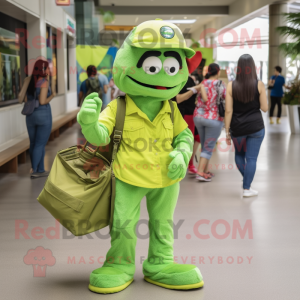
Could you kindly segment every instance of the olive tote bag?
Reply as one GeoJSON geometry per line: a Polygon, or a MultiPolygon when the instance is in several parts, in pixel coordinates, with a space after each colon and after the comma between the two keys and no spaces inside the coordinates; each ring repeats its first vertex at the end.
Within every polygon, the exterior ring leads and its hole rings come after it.
{"type": "Polygon", "coordinates": [[[58,152],[53,163],[50,173],[43,189],[38,198],[38,200],[51,214],[56,219],[66,228],[76,236],[84,235],[98,230],[112,224],[115,195],[115,178],[112,166],[121,141],[126,110],[124,97],[118,97],[117,108],[116,123],[108,149],[105,153],[98,148],[95,150],[91,147],[87,146],[87,142],[83,145],[76,145],[58,152]]]}

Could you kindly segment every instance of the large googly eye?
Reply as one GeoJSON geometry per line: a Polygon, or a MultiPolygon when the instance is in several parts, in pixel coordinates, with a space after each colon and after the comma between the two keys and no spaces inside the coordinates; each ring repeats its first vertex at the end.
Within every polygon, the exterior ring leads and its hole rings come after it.
{"type": "Polygon", "coordinates": [[[173,76],[177,74],[179,70],[180,66],[178,60],[172,57],[170,57],[166,59],[163,64],[163,67],[165,71],[168,75],[173,76]]]}
{"type": "Polygon", "coordinates": [[[162,67],[162,63],[161,61],[158,57],[152,56],[145,59],[142,65],[142,67],[145,72],[146,73],[152,75],[156,74],[160,71],[162,67]]]}

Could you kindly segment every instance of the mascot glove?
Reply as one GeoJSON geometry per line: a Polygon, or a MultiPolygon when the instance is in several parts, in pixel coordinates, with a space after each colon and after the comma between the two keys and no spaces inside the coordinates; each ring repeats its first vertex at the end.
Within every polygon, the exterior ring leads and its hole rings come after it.
{"type": "Polygon", "coordinates": [[[90,93],[84,100],[81,108],[77,116],[77,120],[80,125],[86,125],[93,124],[97,122],[101,111],[102,103],[101,99],[98,97],[98,93],[90,93]]]}
{"type": "Polygon", "coordinates": [[[98,120],[100,113],[102,105],[102,100],[98,97],[98,93],[92,93],[87,96],[84,100],[81,108],[77,116],[77,121],[81,126],[83,134],[87,141],[92,144],[97,146],[106,145],[110,142],[109,133],[108,129],[104,125],[99,123],[98,120]]]}
{"type": "Polygon", "coordinates": [[[187,165],[184,158],[183,154],[175,149],[168,155],[172,158],[173,158],[168,168],[168,170],[169,170],[167,175],[170,179],[175,180],[182,178],[184,178],[186,173],[187,165]]]}

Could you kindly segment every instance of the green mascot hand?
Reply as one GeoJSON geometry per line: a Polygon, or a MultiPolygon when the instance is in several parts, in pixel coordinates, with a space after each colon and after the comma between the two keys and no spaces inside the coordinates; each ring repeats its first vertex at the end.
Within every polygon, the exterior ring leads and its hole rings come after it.
{"type": "Polygon", "coordinates": [[[185,162],[184,158],[181,152],[178,152],[177,150],[173,150],[169,155],[172,159],[173,158],[168,168],[168,170],[169,170],[167,175],[170,179],[175,180],[180,178],[184,178],[186,174],[187,166],[185,162]]]}
{"type": "Polygon", "coordinates": [[[173,158],[168,168],[168,172],[167,176],[173,180],[179,179],[185,177],[188,164],[190,159],[192,155],[192,151],[194,138],[192,132],[187,128],[182,131],[179,135],[174,138],[172,145],[174,149],[169,155],[172,159],[173,158]]]}
{"type": "Polygon", "coordinates": [[[98,146],[103,145],[107,145],[110,141],[108,129],[102,124],[98,123],[99,116],[101,111],[102,103],[101,99],[98,97],[98,93],[92,93],[87,96],[84,100],[81,108],[77,116],[77,121],[81,126],[83,135],[85,136],[86,140],[90,143],[98,146]]]}
{"type": "Polygon", "coordinates": [[[92,124],[97,122],[101,111],[102,103],[101,99],[98,97],[98,93],[90,93],[84,100],[81,108],[79,113],[78,114],[78,118],[82,124],[89,125],[87,124],[92,124]]]}

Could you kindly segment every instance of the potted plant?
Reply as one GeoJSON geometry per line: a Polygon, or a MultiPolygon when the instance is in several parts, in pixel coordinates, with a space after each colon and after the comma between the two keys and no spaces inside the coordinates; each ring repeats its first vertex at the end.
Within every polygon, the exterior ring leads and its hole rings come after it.
{"type": "Polygon", "coordinates": [[[300,100],[300,68],[299,64],[300,58],[300,32],[299,28],[300,24],[300,13],[287,13],[283,14],[286,18],[287,26],[283,26],[277,27],[277,31],[282,35],[290,38],[291,42],[283,43],[278,47],[286,56],[290,58],[293,65],[297,70],[295,77],[292,83],[290,91],[285,93],[282,99],[282,103],[287,105],[288,110],[288,114],[291,132],[300,134],[300,120],[299,116],[300,100]]]}
{"type": "Polygon", "coordinates": [[[300,81],[294,81],[291,86],[291,89],[287,92],[285,92],[281,102],[286,105],[287,105],[288,110],[287,108],[288,113],[290,128],[292,133],[300,133],[300,123],[299,119],[300,109],[300,81]]]}

